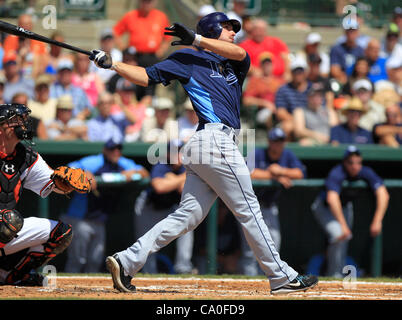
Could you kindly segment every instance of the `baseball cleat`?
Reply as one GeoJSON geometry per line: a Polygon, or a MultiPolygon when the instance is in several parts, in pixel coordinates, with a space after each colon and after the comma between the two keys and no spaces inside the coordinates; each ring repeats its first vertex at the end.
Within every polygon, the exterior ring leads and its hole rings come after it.
{"type": "Polygon", "coordinates": [[[305,291],[316,286],[318,282],[318,278],[316,276],[310,275],[306,276],[302,275],[297,275],[296,278],[287,284],[281,287],[274,289],[271,290],[271,294],[285,294],[300,291],[305,291]]]}
{"type": "Polygon", "coordinates": [[[106,266],[108,270],[111,274],[113,280],[114,288],[122,292],[132,293],[136,291],[136,287],[135,286],[131,284],[131,281],[132,277],[124,274],[124,269],[119,259],[117,254],[112,255],[114,256],[110,256],[106,258],[106,266]]]}
{"type": "Polygon", "coordinates": [[[43,276],[44,275],[38,273],[35,271],[31,271],[30,273],[25,275],[22,279],[14,282],[13,285],[17,286],[26,287],[40,287],[44,286],[44,280],[47,278],[43,276]]]}

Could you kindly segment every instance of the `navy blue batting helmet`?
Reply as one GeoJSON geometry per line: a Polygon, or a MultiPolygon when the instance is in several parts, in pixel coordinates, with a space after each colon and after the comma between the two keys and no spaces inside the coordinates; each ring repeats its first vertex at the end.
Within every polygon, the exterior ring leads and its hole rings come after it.
{"type": "Polygon", "coordinates": [[[228,22],[232,24],[233,30],[236,34],[241,29],[241,25],[239,21],[234,19],[230,19],[225,13],[221,12],[215,12],[205,16],[201,18],[197,25],[196,30],[197,33],[205,37],[210,38],[217,39],[221,35],[222,29],[221,23],[228,22]]]}

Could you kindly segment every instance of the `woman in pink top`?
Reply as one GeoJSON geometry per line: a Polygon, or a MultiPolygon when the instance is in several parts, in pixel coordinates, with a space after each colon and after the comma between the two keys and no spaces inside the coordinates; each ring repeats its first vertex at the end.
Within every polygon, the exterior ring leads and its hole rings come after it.
{"type": "Polygon", "coordinates": [[[135,97],[135,85],[121,77],[116,84],[115,103],[112,107],[111,114],[117,114],[122,113],[132,124],[127,127],[125,134],[125,140],[130,143],[139,139],[140,133],[144,120],[146,117],[146,105],[142,103],[138,103],[135,97]]]}
{"type": "Polygon", "coordinates": [[[90,61],[86,55],[80,53],[76,53],[74,61],[74,72],[72,78],[72,83],[77,86],[83,89],[87,95],[93,106],[97,105],[98,98],[99,94],[105,90],[105,85],[97,74],[93,72],[89,72],[90,61]]]}

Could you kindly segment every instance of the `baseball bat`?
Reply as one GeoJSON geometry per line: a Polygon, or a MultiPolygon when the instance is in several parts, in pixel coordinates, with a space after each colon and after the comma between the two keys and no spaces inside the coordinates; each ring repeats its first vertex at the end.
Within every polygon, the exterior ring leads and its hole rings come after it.
{"type": "Polygon", "coordinates": [[[20,27],[0,20],[0,31],[20,37],[27,38],[54,45],[85,54],[89,56],[92,52],[83,49],[61,42],[51,39],[20,27]]]}

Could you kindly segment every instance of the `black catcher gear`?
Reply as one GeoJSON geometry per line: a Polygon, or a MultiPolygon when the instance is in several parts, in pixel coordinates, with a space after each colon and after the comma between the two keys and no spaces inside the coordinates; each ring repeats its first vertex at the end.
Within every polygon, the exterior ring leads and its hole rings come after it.
{"type": "Polygon", "coordinates": [[[18,232],[22,229],[24,222],[22,215],[16,210],[4,209],[0,211],[0,247],[2,247],[16,237],[18,232]]]}
{"type": "Polygon", "coordinates": [[[29,115],[32,111],[24,105],[20,104],[0,104],[0,124],[7,123],[9,127],[15,127],[15,133],[20,140],[32,140],[33,136],[32,123],[29,115]]]}
{"type": "MultiPolygon", "coordinates": [[[[34,284],[27,284],[32,282],[32,275],[32,271],[42,266],[46,265],[49,261],[62,252],[68,247],[72,240],[73,233],[71,225],[59,221],[59,222],[53,229],[47,242],[43,244],[44,252],[32,251],[24,251],[18,252],[13,255],[6,256],[4,263],[0,263],[0,268],[10,271],[5,281],[6,284],[17,285],[23,285],[23,284],[32,286],[34,284]],[[23,256],[21,257],[22,252],[23,252],[23,256]]],[[[38,285],[40,285],[40,281],[34,281],[38,285]]],[[[37,280],[37,276],[34,277],[37,280]]]]}

